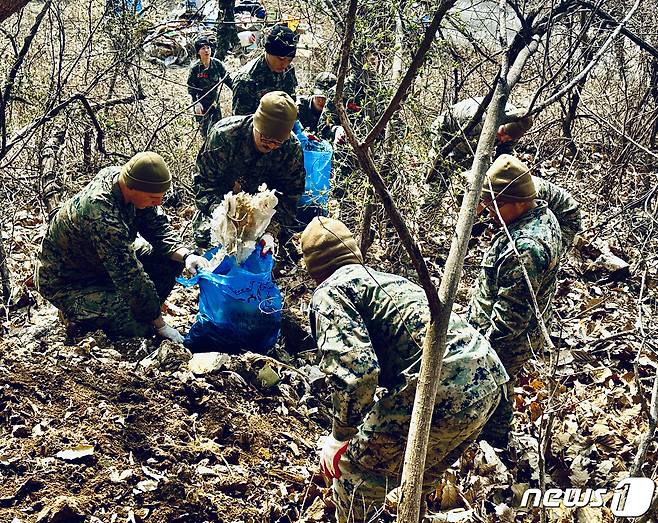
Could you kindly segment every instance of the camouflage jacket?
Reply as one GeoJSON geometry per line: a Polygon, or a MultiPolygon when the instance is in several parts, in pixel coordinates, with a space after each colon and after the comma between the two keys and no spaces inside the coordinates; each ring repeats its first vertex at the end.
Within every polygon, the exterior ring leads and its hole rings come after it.
{"type": "Polygon", "coordinates": [[[294,101],[296,97],[297,81],[294,65],[290,65],[283,73],[276,73],[272,72],[266,62],[265,53],[263,55],[247,63],[234,75],[233,84],[232,110],[234,115],[246,115],[256,113],[261,97],[272,91],[283,91],[289,94],[294,101]]]}
{"type": "MultiPolygon", "coordinates": [[[[440,114],[433,122],[430,129],[432,144],[430,155],[433,159],[438,155],[443,147],[463,128],[467,125],[476,113],[484,97],[464,99],[451,106],[448,110],[440,114]]],[[[485,114],[482,118],[474,127],[455,147],[450,154],[450,158],[466,169],[470,168],[473,160],[473,154],[477,146],[478,140],[482,130],[485,114]]],[[[505,108],[505,112],[501,124],[509,123],[518,116],[518,110],[513,104],[508,103],[505,108]]],[[[508,142],[498,145],[494,153],[494,157],[504,154],[512,154],[516,142],[508,142]]]]}
{"type": "Polygon", "coordinates": [[[572,244],[576,234],[582,230],[581,215],[579,203],[573,197],[570,193],[561,187],[547,180],[533,176],[533,181],[537,191],[537,198],[546,201],[551,212],[553,212],[559,223],[562,235],[562,253],[565,254],[572,244]]]}
{"type": "Polygon", "coordinates": [[[321,112],[319,112],[312,106],[312,96],[300,96],[297,101],[298,115],[298,119],[300,122],[303,130],[308,130],[314,133],[318,131],[318,123],[320,119],[321,112]]]}
{"type": "MultiPolygon", "coordinates": [[[[199,101],[202,105],[205,113],[209,108],[216,101],[219,85],[221,81],[230,88],[232,88],[232,79],[228,74],[222,62],[212,57],[209,65],[206,69],[200,60],[194,61],[191,66],[187,81],[188,91],[194,102],[199,101]]],[[[215,104],[220,113],[219,119],[221,117],[221,109],[219,103],[215,104]]]]}
{"type": "MultiPolygon", "coordinates": [[[[366,122],[366,112],[364,108],[366,96],[364,88],[361,87],[354,76],[351,75],[346,78],[345,82],[343,98],[345,102],[345,108],[351,124],[356,132],[364,132],[363,126],[366,122]]],[[[327,140],[333,140],[336,127],[341,125],[334,100],[336,90],[335,86],[328,91],[327,100],[319,119],[317,131],[321,138],[327,140]]]]}
{"type": "MultiPolygon", "coordinates": [[[[321,369],[327,374],[332,392],[334,416],[333,433],[336,439],[345,440],[350,438],[373,405],[375,392],[378,386],[385,387],[390,395],[411,398],[406,408],[411,408],[414,394],[405,394],[405,390],[414,393],[420,365],[422,343],[429,316],[429,310],[425,293],[419,286],[400,276],[381,272],[355,263],[340,268],[316,289],[312,298],[310,313],[311,328],[321,354],[321,369]]],[[[450,320],[440,386],[436,402],[435,415],[457,413],[495,390],[509,379],[499,359],[486,340],[454,313],[450,320]]]]}
{"type": "Polygon", "coordinates": [[[555,291],[562,247],[562,241],[559,223],[545,202],[538,201],[538,206],[527,212],[507,227],[519,255],[518,259],[503,229],[499,230],[493,237],[491,246],[484,254],[478,279],[470,304],[468,316],[469,322],[487,338],[500,357],[510,375],[514,376],[529,357],[529,347],[539,347],[541,336],[530,293],[521,268],[521,263],[527,272],[543,318],[546,323],[550,320],[552,309],[551,303],[555,291]]]}
{"type": "Polygon", "coordinates": [[[63,204],[51,222],[42,243],[39,255],[38,284],[40,292],[47,298],[58,292],[66,292],[70,288],[82,288],[110,281],[130,306],[136,319],[140,321],[151,321],[160,315],[160,301],[153,283],[136,257],[133,245],[138,233],[153,246],[153,253],[167,257],[183,245],[160,207],[137,209],[131,204],[125,202],[117,182],[120,167],[109,167],[104,169],[80,192],[63,204]]]}
{"type": "MultiPolygon", "coordinates": [[[[197,207],[203,215],[210,216],[216,206],[220,204],[225,194],[233,190],[235,182],[239,182],[241,190],[252,193],[256,193],[260,184],[265,183],[269,189],[276,189],[279,201],[273,222],[289,227],[295,223],[297,201],[304,190],[305,176],[303,155],[300,143],[293,135],[280,147],[264,154],[256,149],[253,137],[253,115],[228,117],[216,123],[212,128],[205,143],[197,157],[198,174],[194,175],[193,184],[197,207]]],[[[275,229],[268,228],[271,232],[275,233],[275,229]]]]}

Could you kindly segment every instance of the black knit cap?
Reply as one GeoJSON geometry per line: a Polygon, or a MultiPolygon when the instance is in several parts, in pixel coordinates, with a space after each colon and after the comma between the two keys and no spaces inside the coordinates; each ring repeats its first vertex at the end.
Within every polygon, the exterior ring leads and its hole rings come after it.
{"type": "Polygon", "coordinates": [[[206,45],[211,46],[210,42],[207,37],[200,37],[195,41],[194,45],[196,53],[198,53],[201,48],[206,45]]]}
{"type": "Polygon", "coordinates": [[[276,56],[294,58],[296,54],[296,46],[300,37],[285,25],[275,25],[267,37],[265,45],[265,51],[269,54],[276,56]]]}

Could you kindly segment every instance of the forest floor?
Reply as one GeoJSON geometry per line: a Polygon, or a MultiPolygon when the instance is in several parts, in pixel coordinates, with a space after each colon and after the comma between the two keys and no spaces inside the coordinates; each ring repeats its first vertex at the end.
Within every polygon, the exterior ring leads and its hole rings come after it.
{"type": "MultiPolygon", "coordinates": [[[[0,522],[102,521],[107,522],[332,521],[331,493],[317,468],[316,439],[328,430],[328,395],[323,376],[319,377],[303,311],[313,289],[302,267],[278,280],[289,310],[282,338],[269,357],[251,353],[220,358],[211,370],[188,366],[168,342],[160,344],[160,354],[170,351],[168,359],[148,365],[143,360],[159,348],[157,339],[111,342],[100,331],[69,341],[57,318],[56,310],[24,285],[26,305],[10,312],[0,350],[0,522]]],[[[641,312],[646,295],[655,297],[655,285],[639,273],[599,274],[592,263],[592,244],[582,239],[563,267],[556,300],[556,318],[552,333],[559,350],[550,365],[548,355],[536,355],[515,391],[516,409],[513,443],[517,463],[513,467],[486,443],[474,444],[451,469],[433,497],[431,511],[450,515],[451,521],[509,521],[538,519],[538,509],[525,513],[517,512],[524,489],[538,486],[542,474],[546,486],[608,488],[608,505],[618,479],[625,477],[647,424],[643,410],[658,364],[653,345],[641,344],[641,312]],[[537,448],[545,433],[550,432],[542,471],[537,448]]],[[[196,292],[177,287],[164,310],[168,321],[185,331],[192,324],[196,310],[196,292]]],[[[43,225],[27,218],[15,224],[13,264],[24,256],[28,267],[35,251],[30,240],[43,225]]],[[[550,521],[612,521],[609,508],[549,509],[550,521]]],[[[456,310],[463,310],[476,264],[487,241],[475,243],[467,259],[467,267],[456,310]]],[[[656,464],[656,449],[651,447],[644,471],[651,476],[650,463],[656,464]]],[[[632,249],[614,251],[632,259],[632,249]]],[[[586,226],[594,218],[586,213],[586,226]]]]}
{"type": "MultiPolygon", "coordinates": [[[[330,403],[324,377],[318,374],[316,354],[304,315],[313,287],[301,264],[277,280],[285,299],[286,316],[280,341],[268,356],[251,353],[213,358],[211,367],[201,368],[195,356],[190,365],[172,344],[153,339],[110,342],[101,331],[69,340],[55,310],[36,293],[31,277],[38,245],[47,227],[32,205],[2,208],[10,268],[17,293],[16,305],[2,313],[0,329],[0,523],[88,522],[92,523],[333,522],[330,488],[318,469],[316,438],[328,432],[330,403]],[[155,352],[162,360],[147,360],[155,352]]],[[[551,327],[556,353],[534,355],[516,388],[512,464],[485,442],[475,443],[449,471],[429,502],[434,521],[540,521],[539,509],[518,510],[523,493],[528,487],[608,489],[604,508],[559,508],[547,510],[549,522],[612,522],[610,503],[618,481],[627,476],[647,424],[647,404],[658,368],[656,339],[657,277],[654,242],[635,239],[651,237],[655,211],[649,201],[636,200],[652,188],[633,185],[633,176],[610,178],[619,168],[592,148],[584,162],[544,162],[540,174],[568,188],[582,204],[585,232],[563,265],[555,302],[555,320],[551,327]],[[600,254],[618,256],[630,265],[613,271],[601,267],[600,254]]],[[[418,238],[434,275],[438,278],[450,244],[457,209],[448,201],[433,217],[423,217],[418,238]]],[[[381,234],[369,254],[372,266],[413,277],[412,267],[382,223],[376,224],[381,234]]],[[[197,313],[197,292],[177,286],[163,311],[168,322],[186,332],[197,313]]],[[[471,245],[454,311],[463,314],[476,270],[487,243],[486,235],[471,245]]],[[[178,171],[191,168],[198,139],[194,130],[179,137],[175,128],[169,155],[181,159],[178,171]]],[[[168,91],[168,95],[151,97],[180,105],[187,103],[182,70],[174,80],[149,82],[145,89],[168,91]]],[[[177,227],[188,229],[193,210],[188,193],[183,204],[167,210],[177,227]]],[[[655,479],[658,451],[653,444],[645,457],[642,473],[655,479]]],[[[74,177],[69,194],[84,183],[92,173],[74,177]]],[[[188,113],[182,126],[194,129],[188,113]]]]}

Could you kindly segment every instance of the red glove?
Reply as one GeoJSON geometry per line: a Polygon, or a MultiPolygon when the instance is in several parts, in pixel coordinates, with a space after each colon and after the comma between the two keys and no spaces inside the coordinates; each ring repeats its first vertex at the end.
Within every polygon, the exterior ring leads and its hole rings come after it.
{"type": "Polygon", "coordinates": [[[347,105],[347,109],[353,112],[358,112],[362,110],[362,107],[357,104],[353,102],[348,102],[347,105]]]}
{"type": "Polygon", "coordinates": [[[317,137],[313,134],[307,134],[307,138],[310,140],[315,141],[321,141],[321,139],[317,137]]]}
{"type": "Polygon", "coordinates": [[[340,478],[341,472],[338,465],[341,458],[345,452],[349,444],[349,441],[339,441],[334,438],[333,435],[329,435],[320,438],[318,441],[319,448],[320,466],[323,474],[329,478],[340,478]]]}
{"type": "Polygon", "coordinates": [[[273,236],[269,233],[265,233],[262,237],[258,244],[262,247],[261,256],[265,256],[270,251],[274,256],[274,249],[275,245],[273,236]]]}

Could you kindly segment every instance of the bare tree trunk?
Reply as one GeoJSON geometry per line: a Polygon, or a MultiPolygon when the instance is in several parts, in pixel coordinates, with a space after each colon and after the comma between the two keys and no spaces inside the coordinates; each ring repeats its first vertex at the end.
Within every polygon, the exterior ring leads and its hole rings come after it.
{"type": "Polygon", "coordinates": [[[55,128],[43,149],[42,164],[41,189],[42,200],[44,204],[47,215],[50,216],[58,207],[61,201],[62,193],[62,184],[56,167],[58,163],[59,154],[65,139],[66,133],[65,129],[55,128]]]}
{"type": "Polygon", "coordinates": [[[4,242],[0,229],[0,281],[2,294],[2,298],[5,305],[9,305],[11,294],[11,284],[9,272],[7,266],[7,261],[6,252],[4,246],[4,242]]]}

